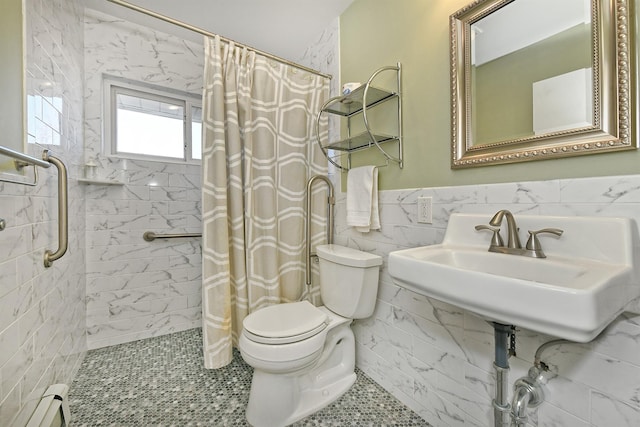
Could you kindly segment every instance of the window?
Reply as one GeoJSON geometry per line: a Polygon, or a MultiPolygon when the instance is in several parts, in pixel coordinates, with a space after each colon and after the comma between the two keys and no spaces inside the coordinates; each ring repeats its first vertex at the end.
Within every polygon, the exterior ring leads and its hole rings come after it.
{"type": "Polygon", "coordinates": [[[110,149],[110,155],[121,157],[151,160],[158,160],[195,163],[201,159],[201,149],[202,115],[201,100],[192,95],[140,84],[115,80],[105,79],[105,99],[108,105],[105,106],[105,131],[106,144],[110,149]]]}

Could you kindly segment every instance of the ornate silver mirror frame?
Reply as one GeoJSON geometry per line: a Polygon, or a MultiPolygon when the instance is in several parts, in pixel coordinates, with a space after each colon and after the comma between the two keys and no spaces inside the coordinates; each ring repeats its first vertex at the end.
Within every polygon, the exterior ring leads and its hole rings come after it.
{"type": "MultiPolygon", "coordinates": [[[[593,119],[590,125],[571,129],[518,138],[476,143],[472,129],[473,99],[471,51],[472,41],[471,26],[514,0],[476,0],[450,16],[452,115],[452,168],[462,168],[609,152],[637,148],[635,107],[636,97],[636,79],[632,71],[636,72],[635,31],[635,0],[591,0],[591,22],[593,119]]],[[[550,9],[546,13],[555,13],[550,9]]]]}

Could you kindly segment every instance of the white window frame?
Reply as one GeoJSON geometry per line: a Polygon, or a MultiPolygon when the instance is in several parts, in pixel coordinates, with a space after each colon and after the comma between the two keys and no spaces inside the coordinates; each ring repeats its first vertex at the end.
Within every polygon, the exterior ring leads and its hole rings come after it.
{"type": "Polygon", "coordinates": [[[103,77],[103,151],[107,156],[125,159],[154,161],[166,163],[193,164],[201,165],[201,160],[192,158],[192,108],[202,108],[202,100],[196,95],[167,88],[129,80],[105,76],[103,77]],[[167,157],[136,153],[118,152],[116,148],[116,127],[117,107],[116,94],[139,96],[184,106],[183,129],[184,144],[183,149],[184,158],[167,157]]]}

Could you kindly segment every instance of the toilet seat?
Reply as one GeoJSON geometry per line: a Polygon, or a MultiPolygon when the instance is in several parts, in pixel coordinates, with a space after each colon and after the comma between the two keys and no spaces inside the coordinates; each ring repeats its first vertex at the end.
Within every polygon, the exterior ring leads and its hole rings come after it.
{"type": "Polygon", "coordinates": [[[264,344],[288,344],[297,342],[307,339],[320,333],[329,325],[328,315],[307,301],[301,301],[292,303],[279,304],[261,309],[247,316],[243,321],[244,333],[249,340],[264,344]]]}

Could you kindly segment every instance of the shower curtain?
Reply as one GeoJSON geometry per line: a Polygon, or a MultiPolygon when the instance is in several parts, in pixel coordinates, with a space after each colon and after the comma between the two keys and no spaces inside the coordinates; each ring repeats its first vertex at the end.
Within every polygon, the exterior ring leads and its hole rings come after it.
{"type": "MultiPolygon", "coordinates": [[[[203,340],[205,368],[219,368],[231,362],[233,345],[237,343],[244,317],[256,309],[269,305],[297,300],[306,292],[304,276],[304,241],[306,182],[311,175],[327,173],[327,160],[312,139],[316,115],[328,94],[328,79],[291,67],[229,43],[222,43],[219,38],[205,38],[205,67],[203,109],[202,204],[203,226],[203,340]]],[[[326,219],[326,190],[318,187],[313,193],[312,242],[324,242],[326,219]]],[[[323,121],[320,133],[327,133],[327,122],[323,121]]]]}

